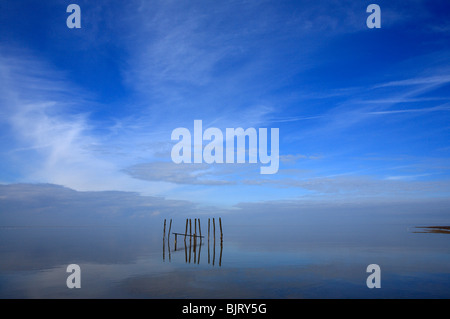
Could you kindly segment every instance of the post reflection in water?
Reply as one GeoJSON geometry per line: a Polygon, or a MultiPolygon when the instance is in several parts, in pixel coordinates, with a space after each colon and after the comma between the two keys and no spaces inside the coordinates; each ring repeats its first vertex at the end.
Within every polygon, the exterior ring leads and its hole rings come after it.
{"type": "MultiPolygon", "coordinates": [[[[181,250],[183,250],[183,247],[177,247],[178,240],[178,236],[184,236],[184,247],[185,263],[200,264],[201,256],[201,247],[203,246],[204,236],[202,236],[200,220],[196,218],[194,221],[194,231],[192,234],[192,219],[186,219],[186,228],[185,233],[179,233],[173,232],[174,240],[174,252],[171,251],[170,242],[170,232],[172,224],[172,220],[170,220],[169,232],[167,234],[167,243],[168,259],[171,263],[171,253],[175,254],[181,250]],[[197,231],[197,221],[198,223],[198,234],[197,231]],[[189,242],[187,242],[187,237],[189,237],[189,242]],[[188,225],[189,227],[189,234],[188,231],[188,225]]],[[[216,261],[215,219],[213,217],[212,246],[212,259],[211,261],[210,248],[210,233],[211,235],[210,226],[210,220],[208,217],[208,237],[207,241],[208,247],[208,264],[211,264],[214,268],[216,261]]],[[[220,268],[222,264],[223,239],[221,219],[219,217],[220,231],[220,251],[218,264],[220,268]]],[[[166,252],[165,254],[166,246],[166,220],[164,220],[163,239],[163,260],[165,263],[166,252]]]]}

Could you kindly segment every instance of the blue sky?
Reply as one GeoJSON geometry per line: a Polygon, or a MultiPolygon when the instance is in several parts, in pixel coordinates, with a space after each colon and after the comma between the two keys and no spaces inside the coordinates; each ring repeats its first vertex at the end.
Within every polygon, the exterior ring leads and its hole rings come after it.
{"type": "Polygon", "coordinates": [[[246,202],[281,201],[334,201],[355,202],[445,199],[450,196],[450,29],[448,1],[128,1],[23,1],[3,0],[0,6],[0,183],[50,183],[81,191],[125,191],[209,205],[228,206],[246,202]],[[179,126],[193,129],[194,119],[202,119],[205,127],[280,128],[280,169],[276,175],[259,175],[259,164],[176,165],[171,162],[171,131],[179,126]],[[371,2],[381,5],[382,29],[368,29],[366,8],[371,2]],[[81,6],[81,29],[68,29],[66,8],[71,2],[81,6]]]}

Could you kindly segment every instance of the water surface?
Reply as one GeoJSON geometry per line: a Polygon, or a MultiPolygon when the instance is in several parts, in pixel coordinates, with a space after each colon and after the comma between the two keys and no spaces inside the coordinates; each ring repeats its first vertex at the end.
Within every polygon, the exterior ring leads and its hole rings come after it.
{"type": "MultiPolygon", "coordinates": [[[[379,218],[369,221],[350,216],[310,218],[307,222],[300,218],[258,219],[235,216],[222,216],[224,233],[222,246],[217,228],[216,240],[205,238],[194,247],[188,236],[185,249],[184,237],[178,236],[176,251],[173,235],[163,241],[163,219],[159,218],[132,225],[100,225],[37,227],[20,227],[4,226],[0,228],[0,298],[450,298],[450,273],[449,234],[417,232],[416,225],[426,225],[426,218],[379,218]],[[369,289],[366,285],[366,266],[377,263],[381,268],[381,289],[369,289]],[[68,289],[66,266],[73,263],[81,266],[81,289],[68,289]]],[[[172,231],[184,232],[185,217],[173,217],[172,231]]],[[[202,216],[202,233],[206,235],[207,216],[202,216]]]]}

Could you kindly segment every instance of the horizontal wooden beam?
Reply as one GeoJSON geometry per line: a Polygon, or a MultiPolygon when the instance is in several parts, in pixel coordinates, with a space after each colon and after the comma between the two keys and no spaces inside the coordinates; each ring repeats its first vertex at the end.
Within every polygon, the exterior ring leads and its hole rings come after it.
{"type": "Polygon", "coordinates": [[[180,235],[184,236],[197,237],[204,238],[204,236],[194,235],[196,234],[192,235],[183,233],[180,233],[172,232],[172,234],[180,235]]]}

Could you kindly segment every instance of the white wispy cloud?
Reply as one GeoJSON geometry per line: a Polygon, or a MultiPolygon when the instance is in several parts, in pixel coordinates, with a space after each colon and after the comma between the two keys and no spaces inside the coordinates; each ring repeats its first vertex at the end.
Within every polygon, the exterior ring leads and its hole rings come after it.
{"type": "Polygon", "coordinates": [[[445,111],[450,111],[450,104],[448,103],[441,105],[437,106],[424,108],[408,109],[392,110],[384,111],[380,111],[370,112],[370,114],[379,115],[395,114],[402,113],[411,113],[424,112],[445,111]]]}
{"type": "MultiPolygon", "coordinates": [[[[122,25],[127,36],[125,42],[129,58],[123,71],[127,84],[141,96],[139,103],[148,109],[149,116],[145,120],[158,128],[162,127],[160,119],[164,117],[164,124],[167,128],[172,123],[185,123],[187,119],[200,118],[206,121],[221,121],[225,127],[232,127],[237,120],[251,127],[258,117],[267,122],[281,123],[321,117],[280,116],[283,108],[257,96],[282,86],[289,77],[321,64],[320,60],[314,59],[315,52],[333,36],[358,32],[364,29],[364,8],[350,1],[344,5],[339,1],[333,1],[324,6],[313,1],[305,2],[301,9],[292,14],[283,7],[278,7],[267,2],[204,3],[183,3],[168,1],[157,1],[150,3],[138,1],[135,6],[128,6],[126,13],[128,20],[122,25]],[[298,58],[295,65],[286,65],[285,60],[293,55],[304,56],[302,64],[298,58]],[[261,114],[261,105],[277,112],[261,114]],[[289,45],[295,41],[305,41],[305,46],[289,45]],[[246,116],[251,110],[252,116],[246,116]]],[[[386,9],[386,16],[392,10],[386,9]]],[[[388,19],[391,23],[396,19],[388,19]]]]}
{"type": "Polygon", "coordinates": [[[408,86],[427,85],[431,85],[434,87],[450,83],[450,75],[443,74],[441,75],[437,75],[425,77],[421,77],[421,76],[413,78],[402,80],[392,81],[385,83],[380,84],[375,86],[375,88],[391,87],[408,86]]]}
{"type": "MultiPolygon", "coordinates": [[[[373,115],[380,115],[443,111],[449,110],[449,104],[445,103],[434,106],[418,108],[391,109],[399,104],[422,102],[431,102],[441,100],[448,100],[447,97],[422,96],[426,94],[433,94],[434,91],[450,83],[450,75],[438,75],[425,77],[419,76],[397,81],[392,81],[375,85],[367,88],[352,88],[352,94],[347,99],[323,113],[310,116],[305,118],[299,117],[298,119],[308,119],[315,120],[316,125],[301,134],[301,138],[306,138],[314,136],[320,136],[343,131],[365,122],[373,120],[373,115]],[[374,98],[374,96],[383,96],[379,98],[374,98]]],[[[438,72],[438,71],[428,70],[428,72],[438,72]]],[[[294,136],[291,140],[296,140],[294,136]]]]}
{"type": "Polygon", "coordinates": [[[391,176],[383,179],[369,176],[357,175],[344,175],[332,177],[318,177],[297,179],[291,178],[284,178],[276,180],[250,180],[244,182],[252,184],[271,185],[281,187],[295,187],[310,191],[307,195],[300,196],[306,200],[311,199],[320,198],[324,201],[330,201],[338,199],[344,199],[350,202],[354,196],[354,200],[379,198],[381,200],[396,198],[398,199],[415,198],[444,198],[449,195],[450,189],[450,181],[446,180],[420,180],[417,178],[428,176],[430,174],[417,174],[419,175],[399,176],[391,176]]]}
{"type": "Polygon", "coordinates": [[[219,169],[219,174],[216,172],[218,168],[207,164],[176,164],[172,162],[153,162],[151,163],[137,164],[125,169],[124,171],[134,178],[150,181],[163,181],[177,184],[200,185],[231,185],[236,182],[227,180],[223,175],[223,171],[219,169]]]}
{"type": "MultiPolygon", "coordinates": [[[[91,97],[85,95],[61,75],[38,58],[21,51],[20,55],[12,56],[3,56],[0,60],[1,80],[1,94],[2,130],[11,137],[14,147],[4,150],[3,154],[15,161],[25,181],[54,183],[80,190],[104,190],[108,189],[125,190],[136,190],[149,193],[155,193],[171,187],[161,183],[156,187],[150,183],[142,183],[121,172],[123,158],[109,156],[93,151],[92,145],[101,145],[105,149],[115,146],[113,141],[106,142],[94,132],[96,128],[88,113],[76,111],[82,104],[84,110],[88,109],[84,103],[90,103],[91,97]]],[[[92,102],[93,107],[97,104],[92,102]]]]}

